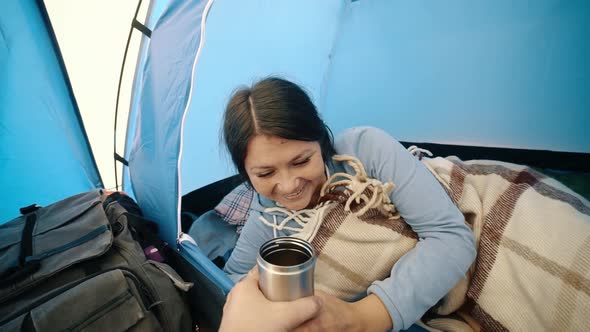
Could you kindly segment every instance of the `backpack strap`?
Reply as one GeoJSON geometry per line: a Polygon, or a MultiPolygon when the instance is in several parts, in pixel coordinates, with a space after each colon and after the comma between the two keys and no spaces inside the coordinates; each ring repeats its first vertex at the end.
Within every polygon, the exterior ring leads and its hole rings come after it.
{"type": "Polygon", "coordinates": [[[30,213],[34,212],[41,208],[42,207],[36,204],[31,204],[31,205],[24,207],[20,208],[19,210],[22,215],[26,215],[30,213]]]}
{"type": "MultiPolygon", "coordinates": [[[[41,266],[39,259],[35,259],[27,260],[28,257],[32,256],[33,250],[33,232],[37,220],[37,216],[35,212],[27,214],[24,227],[23,227],[20,250],[20,253],[17,265],[7,270],[0,274],[0,287],[5,287],[23,278],[36,272],[41,266]]],[[[36,211],[39,207],[38,207],[32,211],[36,211]]]]}

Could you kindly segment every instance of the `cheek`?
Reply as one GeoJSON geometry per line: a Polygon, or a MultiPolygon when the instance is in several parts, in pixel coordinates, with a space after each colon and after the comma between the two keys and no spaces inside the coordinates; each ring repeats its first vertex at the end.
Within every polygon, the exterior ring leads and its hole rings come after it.
{"type": "Polygon", "coordinates": [[[270,182],[270,181],[262,179],[255,177],[250,177],[250,179],[251,183],[254,188],[254,190],[260,194],[261,194],[268,197],[268,195],[272,190],[272,186],[270,182]]]}
{"type": "Polygon", "coordinates": [[[325,176],[325,166],[322,159],[320,157],[314,164],[314,180],[321,181],[323,181],[325,176]]]}
{"type": "Polygon", "coordinates": [[[317,184],[323,181],[324,179],[324,167],[323,163],[319,162],[313,162],[315,163],[309,165],[306,169],[301,171],[300,177],[315,184],[317,184]]]}

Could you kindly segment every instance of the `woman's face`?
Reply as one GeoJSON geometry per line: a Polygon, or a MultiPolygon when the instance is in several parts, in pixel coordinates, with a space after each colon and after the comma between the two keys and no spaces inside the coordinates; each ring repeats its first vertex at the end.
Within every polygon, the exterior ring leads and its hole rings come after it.
{"type": "Polygon", "coordinates": [[[285,139],[274,136],[256,135],[248,142],[245,163],[245,169],[254,188],[258,193],[270,199],[291,210],[300,210],[315,204],[319,196],[319,191],[326,179],[323,159],[319,142],[311,142],[285,139]]]}

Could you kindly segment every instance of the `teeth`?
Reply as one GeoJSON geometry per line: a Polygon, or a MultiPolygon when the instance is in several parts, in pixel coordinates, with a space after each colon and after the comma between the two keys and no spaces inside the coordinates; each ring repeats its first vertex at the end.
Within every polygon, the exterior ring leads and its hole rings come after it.
{"type": "Polygon", "coordinates": [[[288,195],[285,197],[289,198],[293,198],[296,197],[300,195],[304,188],[303,186],[299,191],[293,194],[288,195]]]}

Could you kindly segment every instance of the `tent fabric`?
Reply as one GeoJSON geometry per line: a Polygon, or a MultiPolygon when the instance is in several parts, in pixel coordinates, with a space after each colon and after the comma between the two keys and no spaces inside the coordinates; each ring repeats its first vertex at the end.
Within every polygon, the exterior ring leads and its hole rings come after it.
{"type": "MultiPolygon", "coordinates": [[[[589,118],[590,44],[584,41],[590,30],[590,1],[539,0],[532,3],[515,3],[511,1],[477,2],[458,0],[442,3],[378,0],[321,0],[276,1],[260,0],[152,0],[146,24],[152,31],[151,38],[144,37],[136,67],[124,156],[130,162],[124,173],[124,189],[134,196],[146,217],[158,223],[161,237],[216,286],[215,294],[225,296],[234,283],[203,254],[190,236],[180,232],[181,195],[235,173],[218,139],[222,111],[232,91],[240,84],[248,85],[268,75],[282,76],[304,86],[335,133],[349,126],[372,125],[384,128],[399,140],[471,145],[550,149],[590,153],[589,118]]],[[[0,6],[0,224],[16,216],[20,207],[35,203],[44,205],[80,192],[103,186],[62,61],[40,0],[6,0],[0,6]]]]}
{"type": "Polygon", "coordinates": [[[181,176],[183,185],[180,189],[183,194],[228,176],[235,172],[220,143],[221,113],[232,91],[239,85],[247,85],[267,75],[279,75],[295,81],[306,88],[334,133],[351,126],[371,125],[383,128],[400,140],[454,144],[590,152],[590,135],[578,121],[590,121],[590,96],[584,89],[590,82],[590,73],[584,59],[590,50],[584,41],[590,24],[585,18],[590,12],[587,2],[539,1],[533,6],[506,1],[488,2],[453,1],[449,4],[432,4],[420,2],[364,1],[320,1],[274,2],[252,0],[239,2],[216,0],[206,21],[207,35],[194,83],[197,87],[186,118],[181,176]],[[293,17],[306,17],[303,24],[293,17]]]}
{"type": "MultiPolygon", "coordinates": [[[[121,152],[128,161],[133,141],[132,138],[135,133],[141,94],[143,78],[144,74],[143,70],[146,66],[146,58],[150,43],[150,38],[146,38],[142,36],[140,46],[138,51],[136,65],[132,86],[130,106],[128,111],[127,128],[120,128],[125,131],[125,137],[128,139],[124,143],[124,151],[121,152]]],[[[150,31],[153,31],[155,24],[166,8],[166,1],[150,1],[148,10],[144,24],[150,31]]],[[[129,195],[134,198],[135,197],[131,183],[129,171],[129,167],[123,167],[121,188],[129,195]]]]}
{"type": "MultiPolygon", "coordinates": [[[[142,40],[140,32],[135,29],[127,46],[127,42],[131,28],[131,20],[135,17],[143,23],[150,4],[150,0],[122,1],[115,0],[89,1],[37,0],[45,5],[63,59],[89,140],[105,188],[113,190],[116,188],[115,169],[113,160],[114,110],[118,104],[117,121],[117,152],[122,154],[129,101],[137,51],[142,40]],[[108,25],[101,22],[101,17],[108,17],[108,25]],[[121,67],[124,60],[125,68],[121,76],[121,67]],[[121,89],[118,88],[121,81],[121,89]]],[[[121,174],[122,164],[118,165],[116,173],[121,174]]]]}
{"type": "Polygon", "coordinates": [[[270,75],[278,75],[295,81],[306,89],[314,101],[319,102],[324,88],[324,76],[329,66],[332,47],[337,36],[340,19],[345,6],[345,1],[337,0],[318,1],[314,0],[288,1],[284,2],[215,0],[206,21],[206,38],[193,83],[195,87],[194,94],[187,113],[183,138],[184,144],[181,174],[182,180],[181,195],[236,173],[220,141],[221,116],[230,95],[237,87],[251,85],[254,81],[270,75]],[[305,18],[304,23],[296,18],[305,18]]]}
{"type": "Polygon", "coordinates": [[[444,5],[380,0],[351,2],[338,0],[285,2],[217,0],[213,2],[205,24],[207,29],[196,68],[192,68],[202,27],[200,23],[204,2],[171,2],[154,28],[143,73],[142,90],[136,97],[139,101],[137,127],[129,157],[132,184],[138,201],[150,217],[174,229],[165,229],[165,240],[171,242],[179,232],[179,196],[235,173],[220,143],[221,114],[232,91],[241,84],[247,85],[268,75],[279,75],[295,81],[306,89],[335,133],[349,126],[368,125],[382,127],[400,140],[427,141],[472,145],[539,148],[588,152],[590,139],[580,120],[590,118],[586,111],[590,98],[584,91],[590,80],[590,73],[583,59],[590,49],[582,41],[590,24],[584,18],[590,7],[584,2],[540,1],[534,7],[512,4],[508,1],[477,3],[460,0],[444,5]]]}
{"type": "Polygon", "coordinates": [[[192,77],[198,48],[201,40],[201,22],[207,3],[206,1],[184,1],[179,0],[170,2],[156,23],[150,39],[150,45],[143,70],[143,83],[140,91],[141,95],[135,124],[135,131],[128,157],[131,183],[135,197],[146,217],[160,224],[160,234],[163,240],[175,248],[180,227],[179,200],[179,162],[181,147],[182,128],[185,111],[190,98],[192,77]]]}
{"type": "MultiPolygon", "coordinates": [[[[159,223],[162,238],[173,246],[184,240],[191,253],[190,238],[180,234],[180,195],[235,173],[218,140],[221,114],[231,92],[240,84],[248,85],[268,75],[280,75],[304,86],[335,133],[344,128],[357,125],[374,125],[384,128],[400,140],[549,149],[590,153],[590,135],[585,128],[590,119],[590,95],[585,91],[590,84],[590,45],[584,41],[590,30],[590,4],[586,1],[539,0],[532,4],[515,4],[507,0],[475,3],[463,0],[442,4],[418,2],[318,0],[303,0],[286,2],[259,0],[232,1],[228,0],[155,0],[146,25],[154,31],[143,45],[136,72],[125,154],[130,166],[125,172],[125,190],[132,192],[148,218],[159,223]]],[[[0,176],[2,185],[0,223],[17,215],[18,208],[33,203],[46,204],[79,192],[103,186],[70,86],[42,6],[33,0],[8,0],[0,4],[0,176]]]]}
{"type": "Polygon", "coordinates": [[[343,14],[340,32],[332,53],[331,63],[321,107],[324,117],[335,132],[353,125],[370,124],[379,126],[397,138],[406,141],[580,152],[590,153],[590,133],[582,123],[590,123],[590,95],[587,91],[590,84],[590,45],[587,41],[590,30],[590,1],[539,0],[533,3],[505,0],[432,2],[375,0],[353,2],[343,14]]]}
{"type": "Polygon", "coordinates": [[[235,283],[220,269],[205,255],[190,236],[182,234],[179,240],[181,252],[188,262],[199,269],[199,270],[209,281],[213,283],[222,294],[228,294],[235,283]]]}
{"type": "Polygon", "coordinates": [[[0,195],[0,224],[19,215],[19,208],[33,203],[45,205],[74,194],[103,186],[80,119],[78,110],[62,66],[59,52],[55,47],[49,27],[44,20],[44,10],[33,0],[5,1],[0,5],[0,180],[2,189],[0,195]]]}

